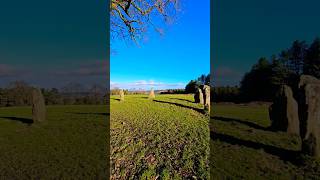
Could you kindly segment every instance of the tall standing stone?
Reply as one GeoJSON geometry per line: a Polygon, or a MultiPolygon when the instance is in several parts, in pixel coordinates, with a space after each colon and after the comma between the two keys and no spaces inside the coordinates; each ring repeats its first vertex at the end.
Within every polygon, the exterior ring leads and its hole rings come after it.
{"type": "Polygon", "coordinates": [[[299,86],[299,114],[301,129],[302,147],[301,149],[303,154],[309,155],[320,159],[320,81],[312,76],[307,76],[303,75],[300,79],[299,86]]]}
{"type": "Polygon", "coordinates": [[[46,120],[46,109],[45,102],[44,98],[40,89],[36,88],[35,87],[32,91],[32,117],[34,122],[42,122],[46,120]]]}
{"type": "Polygon", "coordinates": [[[196,103],[204,104],[203,94],[201,89],[199,88],[197,88],[197,90],[194,96],[195,102],[196,103]]]}
{"type": "Polygon", "coordinates": [[[302,88],[308,84],[320,84],[320,80],[312,76],[308,75],[302,75],[300,76],[299,85],[299,89],[302,90],[302,88]]]}
{"type": "Polygon", "coordinates": [[[299,123],[298,108],[298,104],[295,99],[294,99],[292,90],[289,86],[285,85],[282,85],[280,89],[275,98],[274,99],[273,104],[270,106],[269,110],[269,114],[272,125],[271,124],[272,129],[281,131],[285,131],[289,134],[299,135],[300,133],[299,123]]]}
{"type": "Polygon", "coordinates": [[[120,101],[124,101],[124,97],[125,99],[124,94],[124,93],[123,89],[120,89],[119,96],[120,94],[120,101]]]}
{"type": "Polygon", "coordinates": [[[155,97],[154,89],[152,88],[151,88],[149,96],[149,99],[154,99],[155,97]]]}
{"type": "Polygon", "coordinates": [[[206,85],[204,85],[203,88],[203,97],[204,101],[205,111],[209,111],[210,113],[210,86],[206,85]]]}

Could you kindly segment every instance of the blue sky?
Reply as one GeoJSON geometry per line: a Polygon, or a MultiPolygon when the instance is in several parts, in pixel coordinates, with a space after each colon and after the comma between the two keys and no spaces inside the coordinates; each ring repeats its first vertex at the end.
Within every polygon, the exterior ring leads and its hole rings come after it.
{"type": "Polygon", "coordinates": [[[44,87],[60,87],[70,82],[80,83],[84,85],[99,84],[106,84],[107,78],[107,51],[108,41],[106,37],[107,33],[106,20],[106,1],[70,0],[57,0],[53,1],[33,0],[27,1],[19,0],[1,2],[0,13],[0,86],[6,86],[10,81],[19,80],[23,80],[33,85],[44,87]]]}
{"type": "Polygon", "coordinates": [[[320,13],[319,9],[320,5],[320,0],[308,0],[304,1],[298,0],[270,0],[266,1],[248,0],[213,0],[213,9],[212,48],[213,59],[211,64],[214,72],[216,85],[234,85],[238,84],[244,73],[250,70],[252,65],[261,57],[270,57],[274,54],[278,54],[282,50],[288,48],[294,40],[305,40],[308,42],[312,41],[315,37],[320,36],[320,23],[319,25],[320,13]]]}
{"type": "Polygon", "coordinates": [[[147,35],[147,40],[137,45],[119,40],[112,40],[112,48],[116,53],[111,56],[110,70],[111,78],[111,87],[116,87],[130,89],[148,89],[152,87],[156,89],[161,89],[184,88],[189,81],[196,78],[202,74],[208,74],[210,71],[210,0],[204,0],[200,3],[197,1],[187,0],[182,3],[181,11],[174,23],[164,27],[165,34],[162,36],[150,29],[147,35]]]}
{"type": "MultiPolygon", "coordinates": [[[[66,1],[62,0],[49,1],[33,0],[29,1],[18,0],[1,2],[0,10],[0,87],[14,80],[24,80],[32,84],[48,87],[61,86],[69,82],[77,82],[85,84],[90,84],[94,83],[105,84],[107,80],[106,76],[108,67],[107,59],[106,19],[105,2],[101,1],[73,0],[66,1]]],[[[319,12],[320,1],[316,0],[303,1],[299,0],[271,0],[267,1],[245,0],[213,0],[212,9],[213,14],[211,18],[213,24],[211,33],[212,41],[211,49],[212,59],[211,65],[215,75],[216,85],[233,85],[238,84],[244,73],[250,70],[251,66],[261,57],[269,57],[290,46],[294,40],[305,40],[309,42],[317,36],[320,36],[319,12]]],[[[139,88],[149,88],[153,85],[159,88],[183,88],[188,81],[210,71],[209,62],[210,49],[209,0],[197,1],[185,0],[178,18],[174,23],[165,27],[165,35],[161,36],[153,31],[149,31],[147,41],[138,46],[118,40],[112,41],[112,47],[117,53],[111,56],[111,85],[139,88]]]]}

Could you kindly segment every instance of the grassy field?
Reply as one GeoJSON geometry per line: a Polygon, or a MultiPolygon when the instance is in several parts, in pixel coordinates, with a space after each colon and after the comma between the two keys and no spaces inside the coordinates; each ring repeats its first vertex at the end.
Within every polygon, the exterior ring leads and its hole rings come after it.
{"type": "Polygon", "coordinates": [[[185,179],[189,178],[208,179],[209,173],[208,161],[209,149],[209,130],[208,126],[209,118],[201,113],[202,105],[193,103],[193,96],[189,95],[158,95],[155,100],[149,100],[147,95],[127,95],[124,102],[120,102],[117,96],[112,96],[110,101],[111,109],[111,167],[112,179],[185,179]]]}
{"type": "Polygon", "coordinates": [[[23,107],[0,108],[0,179],[103,179],[107,179],[107,174],[108,170],[107,163],[107,154],[108,150],[107,141],[108,124],[106,120],[107,118],[107,106],[47,106],[48,116],[47,123],[35,124],[30,125],[31,119],[31,107],[23,107]]]}
{"type": "Polygon", "coordinates": [[[210,172],[212,179],[320,179],[320,162],[299,156],[299,151],[301,142],[299,138],[295,136],[290,136],[283,132],[273,132],[268,129],[270,123],[268,115],[268,106],[246,106],[224,105],[215,105],[211,108],[213,112],[211,116],[210,127],[210,134],[211,138],[210,145],[211,151],[210,162],[212,162],[210,172]]]}

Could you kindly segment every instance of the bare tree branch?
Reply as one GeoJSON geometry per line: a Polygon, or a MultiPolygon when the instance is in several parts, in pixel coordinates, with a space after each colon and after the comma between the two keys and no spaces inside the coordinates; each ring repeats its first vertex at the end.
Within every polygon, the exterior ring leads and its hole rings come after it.
{"type": "Polygon", "coordinates": [[[111,6],[111,10],[110,14],[111,18],[111,33],[113,38],[118,38],[125,39],[129,38],[135,42],[143,37],[148,28],[152,28],[159,32],[161,32],[158,24],[154,23],[154,20],[158,18],[163,18],[165,22],[169,17],[173,17],[178,10],[178,4],[179,0],[112,0],[110,6],[111,6]]]}

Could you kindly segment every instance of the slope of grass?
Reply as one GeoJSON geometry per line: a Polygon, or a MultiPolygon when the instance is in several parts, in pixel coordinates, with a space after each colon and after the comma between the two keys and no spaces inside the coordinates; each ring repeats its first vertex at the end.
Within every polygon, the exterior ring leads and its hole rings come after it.
{"type": "Polygon", "coordinates": [[[320,175],[320,165],[318,161],[314,160],[310,160],[310,162],[302,161],[299,152],[301,144],[300,138],[296,136],[290,136],[283,132],[273,132],[268,129],[270,122],[268,115],[268,106],[247,106],[225,105],[213,105],[210,125],[210,134],[211,138],[210,142],[211,154],[210,158],[211,162],[211,176],[214,179],[299,179],[319,179],[320,175]]]}
{"type": "Polygon", "coordinates": [[[106,139],[108,130],[107,124],[107,106],[47,106],[48,116],[47,123],[35,124],[30,125],[31,119],[31,107],[0,108],[0,173],[1,179],[96,179],[107,178],[108,167],[106,162],[107,160],[108,147],[106,139]]]}
{"type": "Polygon", "coordinates": [[[209,118],[200,112],[203,107],[201,105],[193,103],[193,96],[189,95],[158,95],[155,100],[149,100],[148,96],[140,95],[127,95],[124,102],[118,101],[118,96],[112,96],[110,101],[111,109],[111,179],[115,179],[119,178],[124,179],[183,179],[190,178],[207,179],[209,174],[208,167],[209,141],[209,131],[208,124],[209,118]]]}

